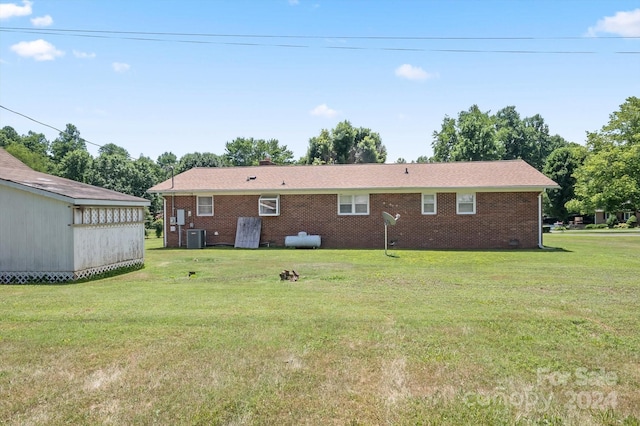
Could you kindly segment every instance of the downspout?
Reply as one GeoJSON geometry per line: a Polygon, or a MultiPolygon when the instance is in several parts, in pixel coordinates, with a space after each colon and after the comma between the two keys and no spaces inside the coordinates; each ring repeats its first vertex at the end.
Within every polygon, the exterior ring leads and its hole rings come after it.
{"type": "Polygon", "coordinates": [[[541,192],[538,196],[538,248],[543,249],[549,250],[550,248],[544,246],[543,243],[543,225],[542,204],[542,200],[543,192],[541,192]]]}
{"type": "Polygon", "coordinates": [[[164,227],[163,232],[163,247],[167,247],[167,230],[170,225],[166,222],[167,217],[166,213],[167,207],[167,202],[166,197],[163,197],[163,215],[164,221],[163,223],[164,227]]]}

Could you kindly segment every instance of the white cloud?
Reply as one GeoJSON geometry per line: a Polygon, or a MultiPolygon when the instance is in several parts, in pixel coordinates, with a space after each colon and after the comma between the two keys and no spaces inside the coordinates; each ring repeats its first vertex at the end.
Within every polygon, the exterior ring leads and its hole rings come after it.
{"type": "Polygon", "coordinates": [[[123,73],[127,72],[130,68],[130,65],[125,63],[115,62],[111,64],[114,71],[119,73],[123,73]]]}
{"type": "Polygon", "coordinates": [[[73,53],[76,58],[85,59],[92,59],[96,57],[96,54],[94,53],[80,52],[82,51],[73,50],[73,53]]]}
{"type": "Polygon", "coordinates": [[[31,14],[32,10],[31,6],[32,2],[27,0],[23,0],[22,5],[24,6],[20,6],[14,3],[0,3],[0,19],[7,19],[12,17],[21,16],[26,16],[31,14]]]}
{"type": "Polygon", "coordinates": [[[403,64],[395,70],[395,75],[399,77],[411,80],[424,80],[436,77],[438,74],[431,74],[425,71],[420,67],[416,67],[409,64],[403,64]]]}
{"type": "Polygon", "coordinates": [[[289,0],[289,4],[293,6],[293,5],[297,5],[299,4],[299,0],[289,0]]]}
{"type": "Polygon", "coordinates": [[[45,15],[45,16],[33,18],[31,20],[32,25],[33,25],[37,27],[45,27],[50,26],[53,22],[53,18],[49,15],[45,15]]]}
{"type": "Polygon", "coordinates": [[[20,56],[25,57],[30,57],[37,61],[42,61],[53,60],[57,57],[63,56],[64,52],[56,49],[54,45],[42,39],[29,42],[21,42],[12,46],[10,49],[20,56]]]}
{"type": "Polygon", "coordinates": [[[311,115],[325,117],[330,118],[334,117],[339,114],[336,110],[329,108],[326,104],[322,104],[317,106],[312,110],[310,112],[311,115]]]}
{"type": "Polygon", "coordinates": [[[608,33],[615,34],[626,37],[640,37],[640,8],[630,11],[620,11],[611,16],[607,16],[597,21],[596,25],[588,29],[588,35],[594,36],[598,33],[608,33]]]}

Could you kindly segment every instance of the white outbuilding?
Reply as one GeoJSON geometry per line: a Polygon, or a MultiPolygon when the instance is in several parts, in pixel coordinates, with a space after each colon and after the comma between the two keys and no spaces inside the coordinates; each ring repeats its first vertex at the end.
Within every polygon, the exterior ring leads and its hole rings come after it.
{"type": "Polygon", "coordinates": [[[150,203],[145,199],[35,171],[0,148],[0,283],[51,282],[63,282],[76,280],[123,268],[140,266],[144,264],[144,229],[145,209],[150,203]]]}

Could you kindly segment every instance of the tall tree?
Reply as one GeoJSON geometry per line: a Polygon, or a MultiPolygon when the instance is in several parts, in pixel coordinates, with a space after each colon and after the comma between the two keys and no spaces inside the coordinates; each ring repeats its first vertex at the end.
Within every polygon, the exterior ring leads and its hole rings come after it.
{"type": "Polygon", "coordinates": [[[332,144],[330,131],[326,129],[322,129],[319,135],[310,138],[306,156],[301,159],[301,163],[314,164],[326,164],[332,162],[332,144]]]}
{"type": "Polygon", "coordinates": [[[445,116],[440,130],[433,133],[432,147],[434,154],[431,160],[440,162],[461,161],[522,159],[541,171],[546,159],[553,150],[561,146],[566,146],[567,142],[559,136],[550,136],[548,127],[539,114],[522,119],[514,106],[508,106],[500,110],[494,115],[480,111],[477,105],[473,105],[469,110],[460,112],[457,119],[445,116]]]}
{"type": "Polygon", "coordinates": [[[59,136],[50,144],[50,148],[53,160],[56,164],[62,160],[69,152],[77,150],[86,150],[86,143],[80,136],[79,130],[72,124],[67,124],[65,130],[59,134],[59,136]]]}
{"type": "Polygon", "coordinates": [[[118,155],[128,159],[130,156],[128,151],[124,148],[112,143],[107,143],[98,149],[99,155],[118,155]]]}
{"type": "Polygon", "coordinates": [[[609,116],[609,122],[597,132],[587,133],[587,143],[590,151],[582,166],[575,172],[576,181],[575,190],[576,197],[567,203],[568,209],[575,209],[585,213],[591,213],[596,209],[603,209],[608,212],[617,212],[629,209],[640,209],[640,99],[633,97],[628,97],[620,109],[609,116]]]}
{"type": "Polygon", "coordinates": [[[496,135],[497,140],[501,143],[504,149],[503,159],[507,160],[528,158],[530,156],[532,147],[530,145],[525,134],[525,127],[520,115],[516,110],[515,106],[508,106],[498,111],[495,115],[496,135]]]}
{"type": "Polygon", "coordinates": [[[640,143],[629,147],[615,146],[605,146],[597,152],[588,155],[582,166],[575,173],[576,180],[575,191],[576,198],[567,203],[567,208],[585,213],[592,213],[597,209],[603,209],[607,212],[613,213],[626,210],[636,210],[640,208],[640,143]]]}
{"type": "Polygon", "coordinates": [[[0,147],[4,147],[8,152],[31,168],[37,171],[48,173],[52,170],[53,165],[48,155],[48,148],[49,144],[44,135],[29,131],[27,135],[19,135],[11,126],[5,126],[0,131],[0,147]]]}
{"type": "Polygon", "coordinates": [[[20,141],[20,135],[16,132],[14,128],[10,126],[4,126],[0,131],[0,147],[5,147],[13,143],[20,141]]]}
{"type": "Polygon", "coordinates": [[[195,167],[224,167],[224,159],[216,154],[210,153],[202,153],[196,152],[194,153],[185,154],[180,160],[174,171],[176,175],[195,167]]]}
{"type": "Polygon", "coordinates": [[[432,136],[433,136],[432,148],[434,153],[432,161],[437,162],[448,162],[452,161],[452,153],[455,147],[458,143],[458,131],[456,125],[456,119],[445,115],[440,132],[434,131],[432,136]]]}
{"type": "Polygon", "coordinates": [[[276,164],[288,164],[292,163],[293,157],[293,152],[287,149],[286,145],[281,146],[276,138],[268,140],[249,138],[236,138],[235,140],[226,143],[224,158],[227,164],[233,166],[247,166],[258,165],[261,160],[268,159],[276,164]]]}
{"type": "Polygon", "coordinates": [[[90,183],[92,179],[93,169],[93,158],[89,152],[84,150],[76,150],[70,152],[56,165],[55,172],[56,175],[84,183],[90,183]]]}
{"type": "Polygon", "coordinates": [[[451,153],[451,157],[452,161],[481,161],[502,159],[503,149],[497,141],[495,137],[495,129],[492,117],[486,112],[482,112],[477,105],[473,105],[468,111],[464,111],[459,114],[457,123],[458,133],[458,141],[451,153]]]}
{"type": "Polygon", "coordinates": [[[355,128],[346,120],[337,124],[335,128],[331,130],[322,129],[319,136],[310,139],[306,156],[301,159],[301,163],[312,164],[320,164],[333,163],[342,164],[365,163],[385,163],[387,154],[386,148],[382,143],[380,135],[368,128],[355,128]]]}
{"type": "Polygon", "coordinates": [[[52,165],[49,157],[30,150],[25,146],[20,143],[12,143],[4,147],[4,148],[8,153],[15,157],[29,167],[34,170],[45,173],[49,173],[51,171],[52,165]]]}
{"type": "Polygon", "coordinates": [[[568,218],[568,212],[565,204],[576,196],[574,190],[576,179],[573,174],[582,165],[587,155],[587,148],[577,144],[573,144],[570,146],[558,148],[551,153],[547,158],[545,165],[543,169],[543,173],[558,184],[560,188],[547,190],[547,194],[549,199],[549,215],[561,219],[564,223],[568,218]]]}

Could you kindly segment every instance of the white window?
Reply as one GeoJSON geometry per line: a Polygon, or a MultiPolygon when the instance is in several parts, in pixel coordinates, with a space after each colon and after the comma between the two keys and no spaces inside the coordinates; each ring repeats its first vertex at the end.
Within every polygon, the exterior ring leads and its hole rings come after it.
{"type": "Polygon", "coordinates": [[[369,215],[369,194],[355,194],[353,195],[339,195],[338,200],[338,214],[343,215],[369,215]]]}
{"type": "Polygon", "coordinates": [[[436,194],[422,194],[422,214],[429,215],[435,215],[437,212],[437,199],[436,194]]]}
{"type": "Polygon", "coordinates": [[[279,195],[262,195],[259,199],[259,216],[279,216],[279,195]]]}
{"type": "Polygon", "coordinates": [[[476,193],[457,193],[457,214],[476,214],[476,193]]]}
{"type": "Polygon", "coordinates": [[[625,222],[629,220],[629,219],[632,215],[632,212],[628,211],[623,213],[623,219],[625,222]]]}
{"type": "Polygon", "coordinates": [[[197,216],[213,216],[213,196],[197,196],[197,216]]]}

